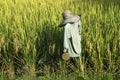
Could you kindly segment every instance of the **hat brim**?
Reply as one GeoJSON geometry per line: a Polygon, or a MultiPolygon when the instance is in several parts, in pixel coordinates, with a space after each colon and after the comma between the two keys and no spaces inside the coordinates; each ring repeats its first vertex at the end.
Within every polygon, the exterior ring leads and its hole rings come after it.
{"type": "Polygon", "coordinates": [[[79,21],[80,17],[81,16],[74,16],[72,17],[67,19],[62,22],[59,26],[60,27],[61,27],[68,23],[73,23],[79,21]]]}

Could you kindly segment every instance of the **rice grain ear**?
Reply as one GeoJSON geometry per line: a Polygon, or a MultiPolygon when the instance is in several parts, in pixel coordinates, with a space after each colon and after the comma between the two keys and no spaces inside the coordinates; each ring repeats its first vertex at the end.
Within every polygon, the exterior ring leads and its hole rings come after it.
{"type": "Polygon", "coordinates": [[[66,61],[70,59],[70,57],[69,53],[63,53],[62,55],[62,59],[66,61]]]}

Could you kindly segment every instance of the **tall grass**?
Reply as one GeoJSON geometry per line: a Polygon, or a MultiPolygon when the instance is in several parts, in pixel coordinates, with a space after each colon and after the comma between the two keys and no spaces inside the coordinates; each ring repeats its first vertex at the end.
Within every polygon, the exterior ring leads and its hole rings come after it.
{"type": "MultiPolygon", "coordinates": [[[[77,79],[77,76],[82,76],[87,79],[92,79],[91,75],[92,76],[101,76],[100,79],[104,79],[105,74],[108,78],[114,79],[112,78],[106,75],[108,72],[111,76],[120,76],[120,27],[119,29],[120,23],[120,7],[119,0],[104,0],[98,1],[94,0],[86,1],[88,0],[81,1],[83,0],[66,0],[62,1],[58,0],[19,0],[0,0],[0,67],[1,75],[0,79],[3,79],[4,76],[8,76],[8,78],[13,79],[16,75],[19,76],[24,74],[27,76],[33,77],[33,78],[37,75],[46,75],[43,80],[46,79],[50,79],[51,74],[55,80],[60,80],[67,79],[67,75],[63,75],[66,73],[68,65],[61,58],[62,51],[63,33],[63,28],[59,28],[58,26],[62,20],[62,16],[61,14],[64,10],[69,9],[74,13],[77,14],[82,14],[82,53],[81,58],[82,64],[80,64],[78,59],[75,59],[77,64],[81,66],[82,66],[81,70],[85,73],[81,75],[81,71],[80,71],[75,68],[75,73],[71,79],[77,79]],[[55,74],[59,76],[55,77],[55,74]],[[101,73],[106,72],[103,74],[101,73]]],[[[94,77],[92,77],[96,79],[98,78],[94,77]]]]}

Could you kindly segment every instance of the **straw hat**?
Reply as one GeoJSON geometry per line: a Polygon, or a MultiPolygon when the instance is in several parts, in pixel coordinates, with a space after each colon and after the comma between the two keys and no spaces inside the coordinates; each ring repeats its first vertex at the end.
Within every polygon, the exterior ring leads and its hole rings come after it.
{"type": "Polygon", "coordinates": [[[73,13],[72,14],[70,10],[66,10],[62,13],[63,19],[63,20],[61,24],[58,26],[61,27],[68,23],[73,23],[79,21],[80,17],[81,16],[75,15],[73,13]]]}

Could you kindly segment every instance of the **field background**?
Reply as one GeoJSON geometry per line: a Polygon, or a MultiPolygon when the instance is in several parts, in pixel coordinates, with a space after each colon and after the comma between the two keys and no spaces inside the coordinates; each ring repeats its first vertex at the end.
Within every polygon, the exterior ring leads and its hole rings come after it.
{"type": "Polygon", "coordinates": [[[81,80],[119,80],[120,78],[120,0],[0,0],[0,80],[81,80]],[[61,58],[62,53],[63,33],[63,28],[58,27],[62,20],[62,12],[67,9],[71,10],[73,13],[82,15],[82,40],[81,44],[82,48],[82,52],[81,59],[74,59],[77,64],[77,68],[74,68],[74,65],[70,65],[61,58]],[[72,68],[74,72],[67,74],[70,70],[69,67],[73,67],[72,68]]]}

